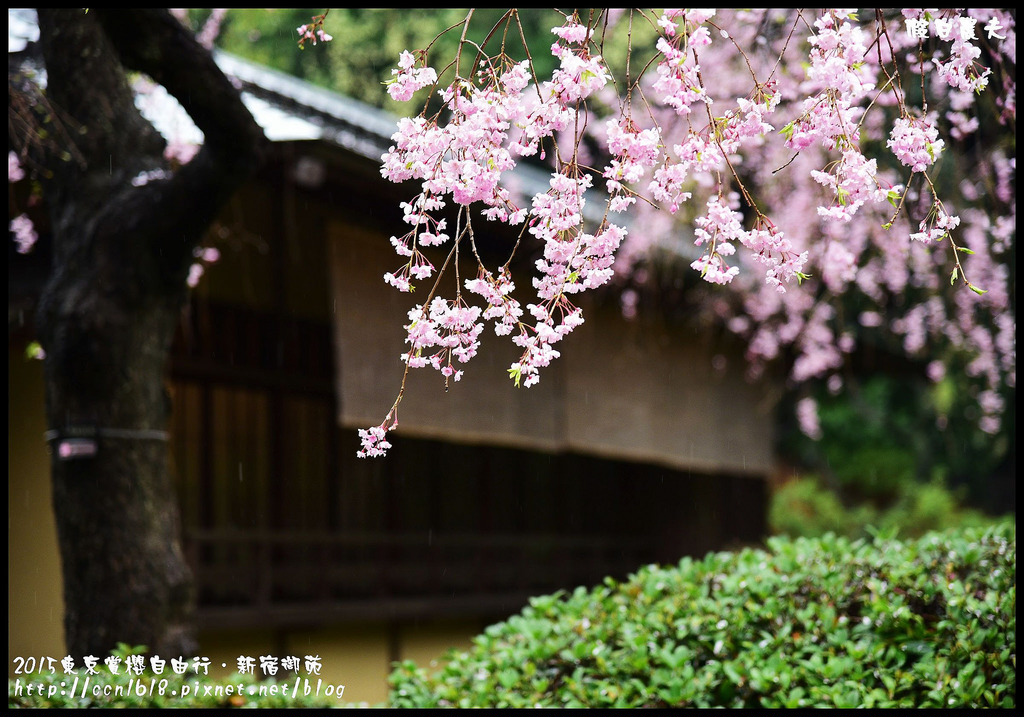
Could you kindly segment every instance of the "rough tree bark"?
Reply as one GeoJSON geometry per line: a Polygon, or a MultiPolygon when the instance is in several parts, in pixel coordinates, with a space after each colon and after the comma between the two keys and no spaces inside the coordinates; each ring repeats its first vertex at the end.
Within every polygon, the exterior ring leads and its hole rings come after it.
{"type": "Polygon", "coordinates": [[[186,278],[195,248],[221,206],[258,165],[267,144],[263,134],[209,54],[166,10],[39,10],[40,41],[47,73],[46,100],[52,112],[40,122],[61,120],[46,136],[57,139],[36,144],[46,171],[43,187],[52,225],[53,267],[39,304],[36,329],[45,352],[46,403],[51,435],[95,426],[99,431],[96,456],[63,460],[52,450],[52,483],[64,582],[66,644],[72,656],[105,655],[119,642],[147,645],[152,654],[189,657],[195,649],[189,622],[193,599],[190,575],[180,546],[178,512],[172,484],[167,443],[156,432],[165,430],[170,409],[164,378],[173,333],[187,298],[186,278]],[[163,156],[165,142],[137,110],[126,76],[128,69],[146,73],[178,99],[205,135],[203,147],[191,162],[165,178],[134,187],[131,180],[144,172],[169,168],[163,156]]]}

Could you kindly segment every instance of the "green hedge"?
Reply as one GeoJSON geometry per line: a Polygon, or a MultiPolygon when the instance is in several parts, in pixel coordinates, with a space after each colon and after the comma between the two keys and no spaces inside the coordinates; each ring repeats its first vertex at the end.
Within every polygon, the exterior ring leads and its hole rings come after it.
{"type": "Polygon", "coordinates": [[[815,539],[770,538],[767,549],[711,554],[701,560],[684,559],[676,568],[646,567],[624,582],[533,599],[520,615],[488,628],[468,652],[449,654],[446,666],[434,675],[406,661],[391,674],[391,707],[912,707],[1015,707],[1015,527],[1010,522],[986,529],[970,528],[903,541],[883,536],[855,541],[830,535],[815,539]]]}
{"type": "MultiPolygon", "coordinates": [[[[101,663],[86,685],[84,668],[66,676],[59,667],[54,673],[45,671],[9,680],[9,708],[323,708],[351,706],[335,695],[315,694],[317,677],[309,677],[310,695],[302,694],[306,684],[302,680],[298,696],[293,696],[294,680],[258,681],[251,676],[237,674],[225,679],[198,677],[194,674],[176,675],[168,667],[162,675],[156,675],[146,672],[141,677],[130,675],[123,669],[114,675],[101,663]],[[75,684],[75,694],[70,693],[75,684]]],[[[123,659],[129,654],[146,652],[144,647],[131,648],[123,644],[112,654],[123,659]]]]}

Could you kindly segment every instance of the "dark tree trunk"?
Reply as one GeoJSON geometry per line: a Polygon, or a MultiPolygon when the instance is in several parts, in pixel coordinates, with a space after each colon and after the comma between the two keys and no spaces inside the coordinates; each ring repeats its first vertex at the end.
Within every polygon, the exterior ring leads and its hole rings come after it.
{"type": "Polygon", "coordinates": [[[256,166],[266,143],[262,133],[210,56],[166,11],[39,10],[40,40],[46,65],[51,145],[41,163],[50,171],[43,190],[51,216],[54,263],[38,309],[37,325],[46,360],[47,415],[51,433],[62,437],[85,428],[98,429],[96,454],[64,460],[52,450],[53,494],[64,581],[66,643],[69,654],[105,656],[118,642],[146,645],[152,653],[173,657],[194,654],[189,619],[193,599],[190,576],[180,547],[178,514],[164,432],[170,411],[164,380],[171,340],[187,296],[185,280],[194,250],[217,211],[256,166]],[[164,141],[137,112],[124,70],[143,70],[181,101],[205,136],[203,148],[189,164],[163,178],[133,187],[132,179],[144,172],[169,168],[163,157],[164,141]]]}

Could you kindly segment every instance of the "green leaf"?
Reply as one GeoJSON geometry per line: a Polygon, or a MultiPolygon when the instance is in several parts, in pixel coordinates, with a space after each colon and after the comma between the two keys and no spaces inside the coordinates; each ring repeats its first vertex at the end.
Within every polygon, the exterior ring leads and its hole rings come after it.
{"type": "Polygon", "coordinates": [[[507,689],[515,685],[518,679],[518,673],[516,670],[509,668],[498,673],[498,679],[502,686],[507,689]]]}
{"type": "Polygon", "coordinates": [[[32,341],[25,347],[25,357],[28,359],[32,359],[41,360],[45,358],[45,352],[40,343],[36,341],[32,341]]]}
{"type": "Polygon", "coordinates": [[[723,665],[723,671],[730,680],[737,685],[742,685],[744,681],[743,677],[732,662],[725,662],[723,665]]]}

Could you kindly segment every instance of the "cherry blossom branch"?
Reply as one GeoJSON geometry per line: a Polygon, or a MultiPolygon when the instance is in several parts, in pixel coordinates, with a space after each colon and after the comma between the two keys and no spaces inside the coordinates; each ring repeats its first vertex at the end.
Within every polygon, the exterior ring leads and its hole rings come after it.
{"type": "MultiPolygon", "coordinates": [[[[877,266],[893,261],[883,233],[932,242],[948,238],[953,254],[952,283],[960,279],[990,306],[1005,300],[1004,280],[990,269],[991,260],[972,233],[965,243],[952,238],[961,218],[946,211],[931,173],[945,146],[930,110],[928,87],[925,62],[935,63],[935,80],[961,113],[968,103],[958,93],[985,89],[990,71],[978,62],[980,51],[972,42],[975,19],[951,11],[935,17],[918,9],[902,11],[908,35],[894,35],[884,11],[875,10],[873,32],[867,33],[852,11],[825,10],[812,22],[800,11],[791,19],[763,11],[762,28],[777,23],[782,33],[763,43],[745,44],[729,24],[758,13],[744,10],[718,17],[704,10],[667,10],[658,17],[638,11],[658,32],[656,52],[633,77],[634,11],[629,11],[623,84],[619,85],[602,59],[613,22],[608,14],[565,14],[551,50],[559,64],[549,80],[540,79],[517,10],[506,12],[479,44],[468,37],[470,13],[463,24],[454,64],[457,77],[440,92],[448,114],[402,121],[381,170],[391,181],[421,180],[421,194],[405,208],[412,231],[395,245],[408,261],[389,281],[404,290],[433,271],[423,251],[445,241],[443,221],[432,216],[451,200],[465,219],[451,252],[468,232],[478,275],[463,282],[456,265],[454,302],[434,296],[417,310],[425,325],[444,328],[435,366],[452,373],[451,357],[457,349],[471,355],[481,320],[493,320],[496,334],[511,335],[524,354],[508,371],[517,385],[532,385],[558,352],[552,347],[584,319],[569,296],[609,282],[613,265],[629,266],[649,238],[629,233],[608,218],[636,204],[638,212],[666,211],[688,219],[703,256],[691,264],[707,282],[740,285],[753,297],[743,303],[752,318],[738,317],[730,324],[749,338],[751,363],[777,355],[780,341],[799,347],[792,375],[798,382],[836,370],[854,343],[850,332],[827,326],[845,320],[822,297],[855,284],[876,303],[905,286],[910,278],[880,277],[877,266]],[[478,255],[469,210],[475,203],[486,219],[521,226],[506,263],[493,275],[478,255]],[[547,187],[520,209],[504,186],[504,178],[523,157],[544,156],[550,143],[553,171],[547,187]],[[532,238],[544,249],[533,284],[539,296],[523,308],[515,297],[509,267],[521,245],[532,238]],[[758,190],[765,177],[776,177],[808,215],[784,228],[776,215],[787,211],[776,194],[758,190]],[[919,203],[913,180],[920,174],[931,199],[917,233],[907,223],[908,200],[919,203]],[[906,102],[904,73],[914,74],[899,53],[912,45],[920,85],[920,111],[906,102]],[[604,213],[594,233],[588,233],[582,209],[590,192],[607,191],[604,213]],[[967,280],[960,254],[971,255],[986,278],[1000,287],[993,295],[967,280]],[[742,274],[751,260],[764,266],[764,288],[783,298],[766,300],[742,274]],[[784,284],[809,280],[805,265],[818,265],[820,276],[803,296],[788,293],[784,284]],[[517,63],[505,53],[513,22],[528,59],[517,63]],[[807,28],[805,67],[792,58],[799,27],[807,28]],[[475,48],[471,80],[459,76],[462,48],[475,48]],[[587,132],[600,140],[605,157],[592,159],[582,139],[587,132]],[[695,192],[706,197],[703,213],[685,209],[695,192]],[[484,300],[486,307],[471,307],[461,293],[463,287],[484,300]],[[889,156],[910,172],[905,190],[889,156]],[[609,113],[603,107],[608,91],[617,96],[617,108],[609,113]],[[706,126],[694,126],[694,109],[702,103],[706,126]],[[771,123],[786,113],[793,118],[778,131],[771,123]],[[500,50],[488,55],[488,46],[501,30],[500,50]],[[877,207],[885,201],[896,210],[887,219],[877,207]],[[746,222],[738,210],[740,197],[752,214],[746,222]],[[948,41],[949,54],[928,54],[948,41]],[[941,42],[923,42],[932,27],[941,42]],[[730,110],[712,111],[724,98],[730,110]],[[768,333],[783,320],[778,337],[768,333]]],[[[438,82],[422,53],[403,53],[388,90],[398,100],[438,82]]],[[[930,264],[914,241],[902,245],[914,259],[907,271],[921,277],[930,264]]],[[[988,369],[990,386],[1002,374],[1012,381],[1012,349],[1001,348],[1004,374],[988,369]]],[[[367,436],[376,447],[397,419],[397,402],[375,435],[367,436]]],[[[1012,347],[1002,326],[998,345],[1012,347]]],[[[993,14],[985,28],[1003,29],[993,14]]],[[[971,131],[969,121],[957,119],[962,132],[971,131]]],[[[908,352],[919,345],[907,334],[908,352]]]]}

